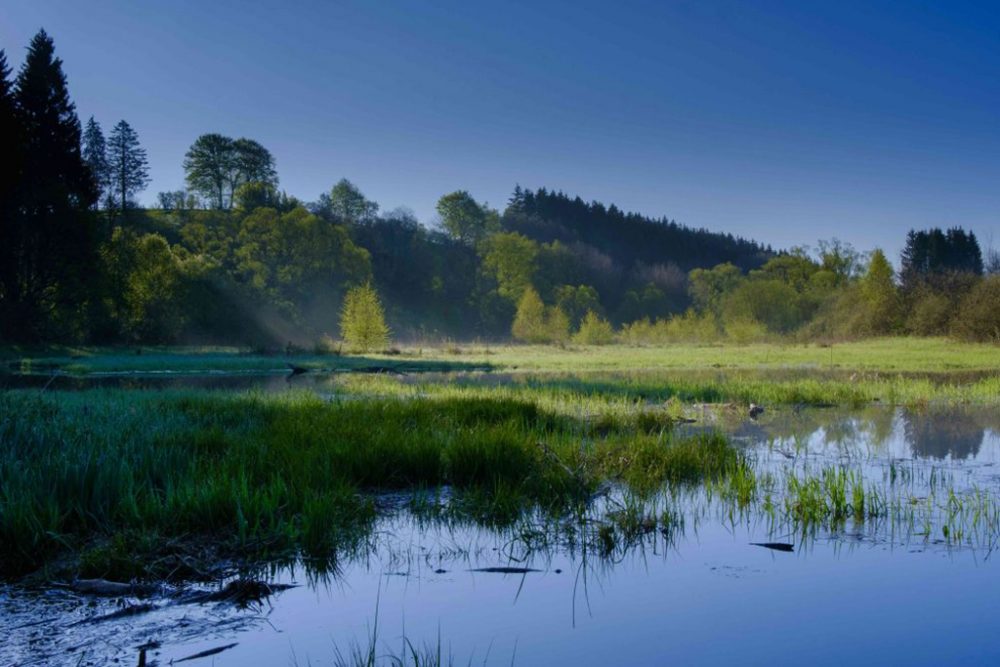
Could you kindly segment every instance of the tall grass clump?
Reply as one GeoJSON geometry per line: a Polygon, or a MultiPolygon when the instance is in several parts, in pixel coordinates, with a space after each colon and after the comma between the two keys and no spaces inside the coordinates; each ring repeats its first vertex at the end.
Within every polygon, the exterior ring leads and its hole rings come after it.
{"type": "Polygon", "coordinates": [[[227,394],[204,391],[131,392],[97,390],[74,393],[0,392],[0,577],[22,574],[65,556],[78,556],[90,575],[109,575],[127,561],[138,569],[128,574],[155,576],[186,561],[177,551],[192,540],[213,546],[216,553],[270,557],[296,551],[315,557],[358,543],[375,519],[373,494],[388,490],[450,486],[509,513],[518,503],[560,507],[587,497],[601,482],[616,480],[649,488],[664,482],[690,482],[721,472],[736,453],[722,438],[679,439],[659,418],[609,420],[603,431],[594,433],[585,420],[541,408],[533,402],[506,397],[446,396],[409,399],[330,400],[310,393],[227,394]]]}

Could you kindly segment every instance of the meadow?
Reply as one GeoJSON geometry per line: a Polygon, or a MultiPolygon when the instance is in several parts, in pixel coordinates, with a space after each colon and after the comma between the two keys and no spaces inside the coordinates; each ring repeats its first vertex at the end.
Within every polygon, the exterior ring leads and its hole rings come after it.
{"type": "Polygon", "coordinates": [[[105,389],[8,388],[0,392],[0,573],[8,579],[32,574],[46,579],[79,576],[150,580],[210,577],[219,562],[307,558],[318,566],[367,538],[382,510],[383,495],[401,491],[418,512],[423,491],[449,490],[448,511],[464,520],[510,527],[527,514],[555,517],[580,515],[603,490],[623,489],[639,502],[657,492],[691,488],[715,489],[738,509],[784,507],[784,516],[814,521],[857,514],[859,519],[888,504],[841,470],[776,485],[744,452],[718,433],[680,435],[675,426],[707,407],[745,421],[750,403],[772,407],[967,404],[990,406],[1000,403],[999,349],[934,339],[891,340],[832,345],[791,345],[556,348],[475,346],[408,347],[379,355],[264,354],[232,349],[5,349],[6,384],[31,376],[80,377],[287,373],[314,381],[300,389],[291,381],[287,390],[105,389]]]}

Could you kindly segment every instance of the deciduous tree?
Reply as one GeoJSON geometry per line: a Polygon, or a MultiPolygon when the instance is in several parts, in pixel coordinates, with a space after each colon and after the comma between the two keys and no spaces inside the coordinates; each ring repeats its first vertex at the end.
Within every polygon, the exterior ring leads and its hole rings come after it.
{"type": "Polygon", "coordinates": [[[465,190],[459,190],[441,197],[437,204],[437,210],[441,217],[443,227],[452,237],[469,244],[474,245],[485,238],[490,232],[499,228],[499,222],[496,213],[491,211],[485,206],[480,204],[465,190]]]}
{"type": "Polygon", "coordinates": [[[341,318],[341,336],[350,349],[363,352],[382,349],[388,346],[391,332],[385,322],[383,309],[376,290],[370,283],[350,289],[345,298],[341,318]]]}

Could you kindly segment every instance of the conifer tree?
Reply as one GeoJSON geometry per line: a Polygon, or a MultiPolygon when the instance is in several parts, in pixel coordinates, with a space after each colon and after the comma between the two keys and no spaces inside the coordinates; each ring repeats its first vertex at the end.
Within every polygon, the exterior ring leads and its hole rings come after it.
{"type": "Polygon", "coordinates": [[[350,349],[362,352],[381,349],[388,346],[391,332],[385,322],[383,309],[375,288],[370,283],[350,289],[345,297],[340,324],[342,338],[350,349]]]}
{"type": "Polygon", "coordinates": [[[106,141],[99,123],[91,116],[86,125],[83,135],[83,141],[82,154],[84,161],[90,169],[91,175],[98,190],[98,196],[95,206],[100,205],[101,201],[107,199],[110,195],[111,176],[109,168],[106,141]]]}
{"type": "Polygon", "coordinates": [[[140,145],[137,133],[125,120],[121,120],[112,130],[107,146],[107,160],[111,190],[114,200],[123,213],[128,208],[131,197],[144,189],[149,184],[148,163],[145,150],[140,145]]]}
{"type": "Polygon", "coordinates": [[[92,219],[86,212],[96,200],[97,191],[89,170],[81,156],[81,126],[68,92],[61,60],[55,56],[53,41],[43,30],[36,34],[29,46],[26,59],[17,78],[14,97],[23,160],[14,195],[17,204],[6,220],[4,270],[0,319],[4,329],[1,335],[13,338],[33,340],[57,335],[64,338],[79,337],[83,314],[96,263],[97,240],[92,219]]]}
{"type": "MultiPolygon", "coordinates": [[[[3,157],[5,175],[0,180],[0,317],[7,317],[16,279],[17,251],[20,247],[21,225],[16,217],[18,196],[23,174],[23,136],[21,124],[17,113],[14,87],[4,51],[0,49],[0,153],[3,157]]],[[[6,326],[0,322],[0,340],[4,337],[6,326]]]]}

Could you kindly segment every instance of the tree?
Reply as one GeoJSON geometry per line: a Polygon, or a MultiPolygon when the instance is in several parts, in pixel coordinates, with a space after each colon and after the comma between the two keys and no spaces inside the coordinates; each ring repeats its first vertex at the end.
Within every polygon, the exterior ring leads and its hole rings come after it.
{"type": "Polygon", "coordinates": [[[558,306],[552,306],[546,309],[545,320],[545,330],[547,342],[563,344],[570,338],[570,322],[568,317],[564,311],[558,306]]]}
{"type": "Polygon", "coordinates": [[[532,343],[546,342],[549,338],[545,320],[546,316],[544,304],[536,291],[529,285],[524,291],[518,302],[517,310],[511,331],[514,338],[521,341],[532,343]]]}
{"type": "Polygon", "coordinates": [[[511,332],[515,339],[531,343],[541,343],[554,342],[563,343],[569,339],[570,322],[568,317],[558,306],[546,307],[534,287],[528,286],[519,300],[511,332]]]}
{"type": "Polygon", "coordinates": [[[718,264],[711,269],[695,268],[689,274],[689,285],[688,290],[696,309],[702,312],[708,312],[719,316],[724,296],[736,288],[744,278],[738,267],[730,263],[718,264]]]}
{"type": "Polygon", "coordinates": [[[184,278],[180,262],[165,239],[157,234],[137,235],[128,228],[116,227],[108,243],[102,247],[102,258],[112,279],[112,315],[119,328],[119,335],[131,342],[161,343],[174,341],[185,323],[184,278]]]}
{"type": "Polygon", "coordinates": [[[498,228],[499,222],[496,213],[475,201],[467,191],[461,190],[442,196],[437,203],[437,210],[441,217],[443,227],[452,237],[470,245],[474,245],[485,238],[488,233],[498,228]]]}
{"type": "MultiPolygon", "coordinates": [[[[2,155],[6,176],[0,179],[0,315],[5,315],[13,296],[12,290],[17,278],[17,251],[20,246],[21,226],[18,215],[20,188],[23,181],[23,132],[16,105],[14,85],[10,78],[11,71],[7,64],[5,52],[0,49],[0,155],[2,155]]],[[[8,328],[0,323],[0,340],[8,328]]]]}
{"type": "Polygon", "coordinates": [[[241,138],[232,142],[233,156],[236,177],[230,185],[232,195],[239,186],[248,183],[260,183],[276,188],[278,184],[278,179],[274,157],[266,148],[256,141],[246,138],[241,138]]]}
{"type": "Polygon", "coordinates": [[[610,323],[606,320],[602,318],[593,310],[588,310],[581,322],[579,329],[573,337],[574,342],[581,345],[604,345],[612,343],[614,339],[614,331],[610,323]]]}
{"type": "MultiPolygon", "coordinates": [[[[12,153],[16,179],[6,197],[0,276],[0,336],[32,340],[48,337],[80,337],[89,296],[92,291],[97,242],[93,221],[88,211],[98,197],[95,184],[81,153],[81,126],[69,95],[61,60],[54,55],[53,41],[41,30],[32,41],[17,80],[14,96],[13,137],[19,137],[12,153]]],[[[0,105],[10,106],[10,89],[5,77],[0,105]]],[[[12,140],[4,131],[4,141],[12,140]]],[[[11,125],[9,116],[3,123],[11,125]]]]}
{"type": "Polygon", "coordinates": [[[726,297],[723,307],[723,321],[728,322],[757,322],[766,326],[769,331],[779,333],[788,333],[802,323],[798,294],[791,286],[777,279],[769,278],[759,278],[742,282],[726,297]]]}
{"type": "Polygon", "coordinates": [[[334,216],[345,222],[370,222],[378,213],[379,205],[367,199],[357,186],[347,179],[343,178],[334,185],[329,194],[321,197],[321,206],[334,216]]]}
{"type": "Polygon", "coordinates": [[[900,314],[899,296],[894,280],[894,270],[881,249],[875,249],[870,258],[868,268],[860,283],[861,294],[867,309],[867,325],[868,333],[879,334],[887,334],[897,327],[900,314]]]}
{"type": "Polygon", "coordinates": [[[158,206],[165,211],[179,211],[192,210],[197,208],[197,200],[195,196],[188,193],[183,190],[160,192],[157,195],[158,206]]]}
{"type": "Polygon", "coordinates": [[[967,340],[996,343],[1000,343],[1000,275],[990,275],[979,282],[962,301],[957,314],[952,323],[952,331],[958,337],[967,340]]]}
{"type": "MultiPolygon", "coordinates": [[[[257,208],[240,221],[232,252],[234,274],[237,281],[281,310],[294,321],[300,321],[303,307],[321,300],[338,301],[342,285],[370,280],[369,252],[354,245],[343,226],[327,224],[301,206],[284,213],[269,207],[257,208]]],[[[207,230],[197,232],[198,236],[207,237],[207,230]]]]}
{"type": "Polygon", "coordinates": [[[249,212],[259,208],[268,207],[276,209],[281,209],[281,196],[275,187],[267,183],[254,181],[242,184],[235,192],[234,198],[237,207],[249,212]]]}
{"type": "Polygon", "coordinates": [[[98,196],[95,207],[109,195],[111,184],[111,174],[108,161],[106,141],[99,123],[91,116],[86,125],[83,136],[83,158],[90,169],[91,174],[98,189],[98,196]]]}
{"type": "Polygon", "coordinates": [[[592,312],[596,314],[602,312],[601,304],[597,290],[592,287],[585,285],[574,286],[570,285],[563,285],[556,289],[555,294],[556,305],[569,317],[571,328],[578,329],[587,314],[592,312]]]}
{"type": "Polygon", "coordinates": [[[236,192],[240,186],[249,183],[261,183],[277,188],[278,180],[273,156],[267,149],[254,140],[243,138],[235,140],[217,133],[209,133],[199,137],[187,152],[183,164],[189,189],[200,194],[211,202],[214,208],[224,209],[233,207],[236,192]]]}
{"type": "Polygon", "coordinates": [[[112,130],[107,144],[108,166],[111,177],[111,192],[114,199],[120,206],[120,210],[124,213],[129,205],[131,197],[145,189],[149,182],[148,165],[145,149],[141,147],[137,134],[125,120],[121,120],[112,130]]]}
{"type": "Polygon", "coordinates": [[[213,206],[218,209],[227,208],[226,194],[231,191],[232,185],[236,177],[236,164],[233,144],[233,140],[220,134],[212,133],[200,136],[189,149],[183,162],[188,188],[211,201],[213,206]]]}
{"type": "Polygon", "coordinates": [[[901,256],[901,274],[904,291],[909,292],[922,285],[929,283],[937,287],[942,287],[942,279],[946,279],[950,274],[963,274],[982,275],[984,269],[981,249],[973,232],[966,232],[961,228],[957,227],[944,231],[938,228],[920,231],[912,230],[908,233],[906,244],[901,256]]]}
{"type": "Polygon", "coordinates": [[[858,273],[863,266],[861,254],[850,245],[835,238],[830,240],[821,240],[818,245],[821,268],[832,273],[836,277],[835,284],[843,284],[857,277],[858,273]]]}
{"type": "Polygon", "coordinates": [[[531,286],[536,268],[535,261],[539,251],[538,244],[519,233],[497,233],[484,240],[480,245],[481,264],[483,272],[495,279],[498,292],[502,297],[516,303],[527,288],[531,286]]]}
{"type": "Polygon", "coordinates": [[[387,347],[390,339],[390,331],[384,320],[383,309],[376,290],[369,283],[350,289],[345,298],[341,318],[341,335],[349,348],[363,352],[380,349],[387,347]]]}

